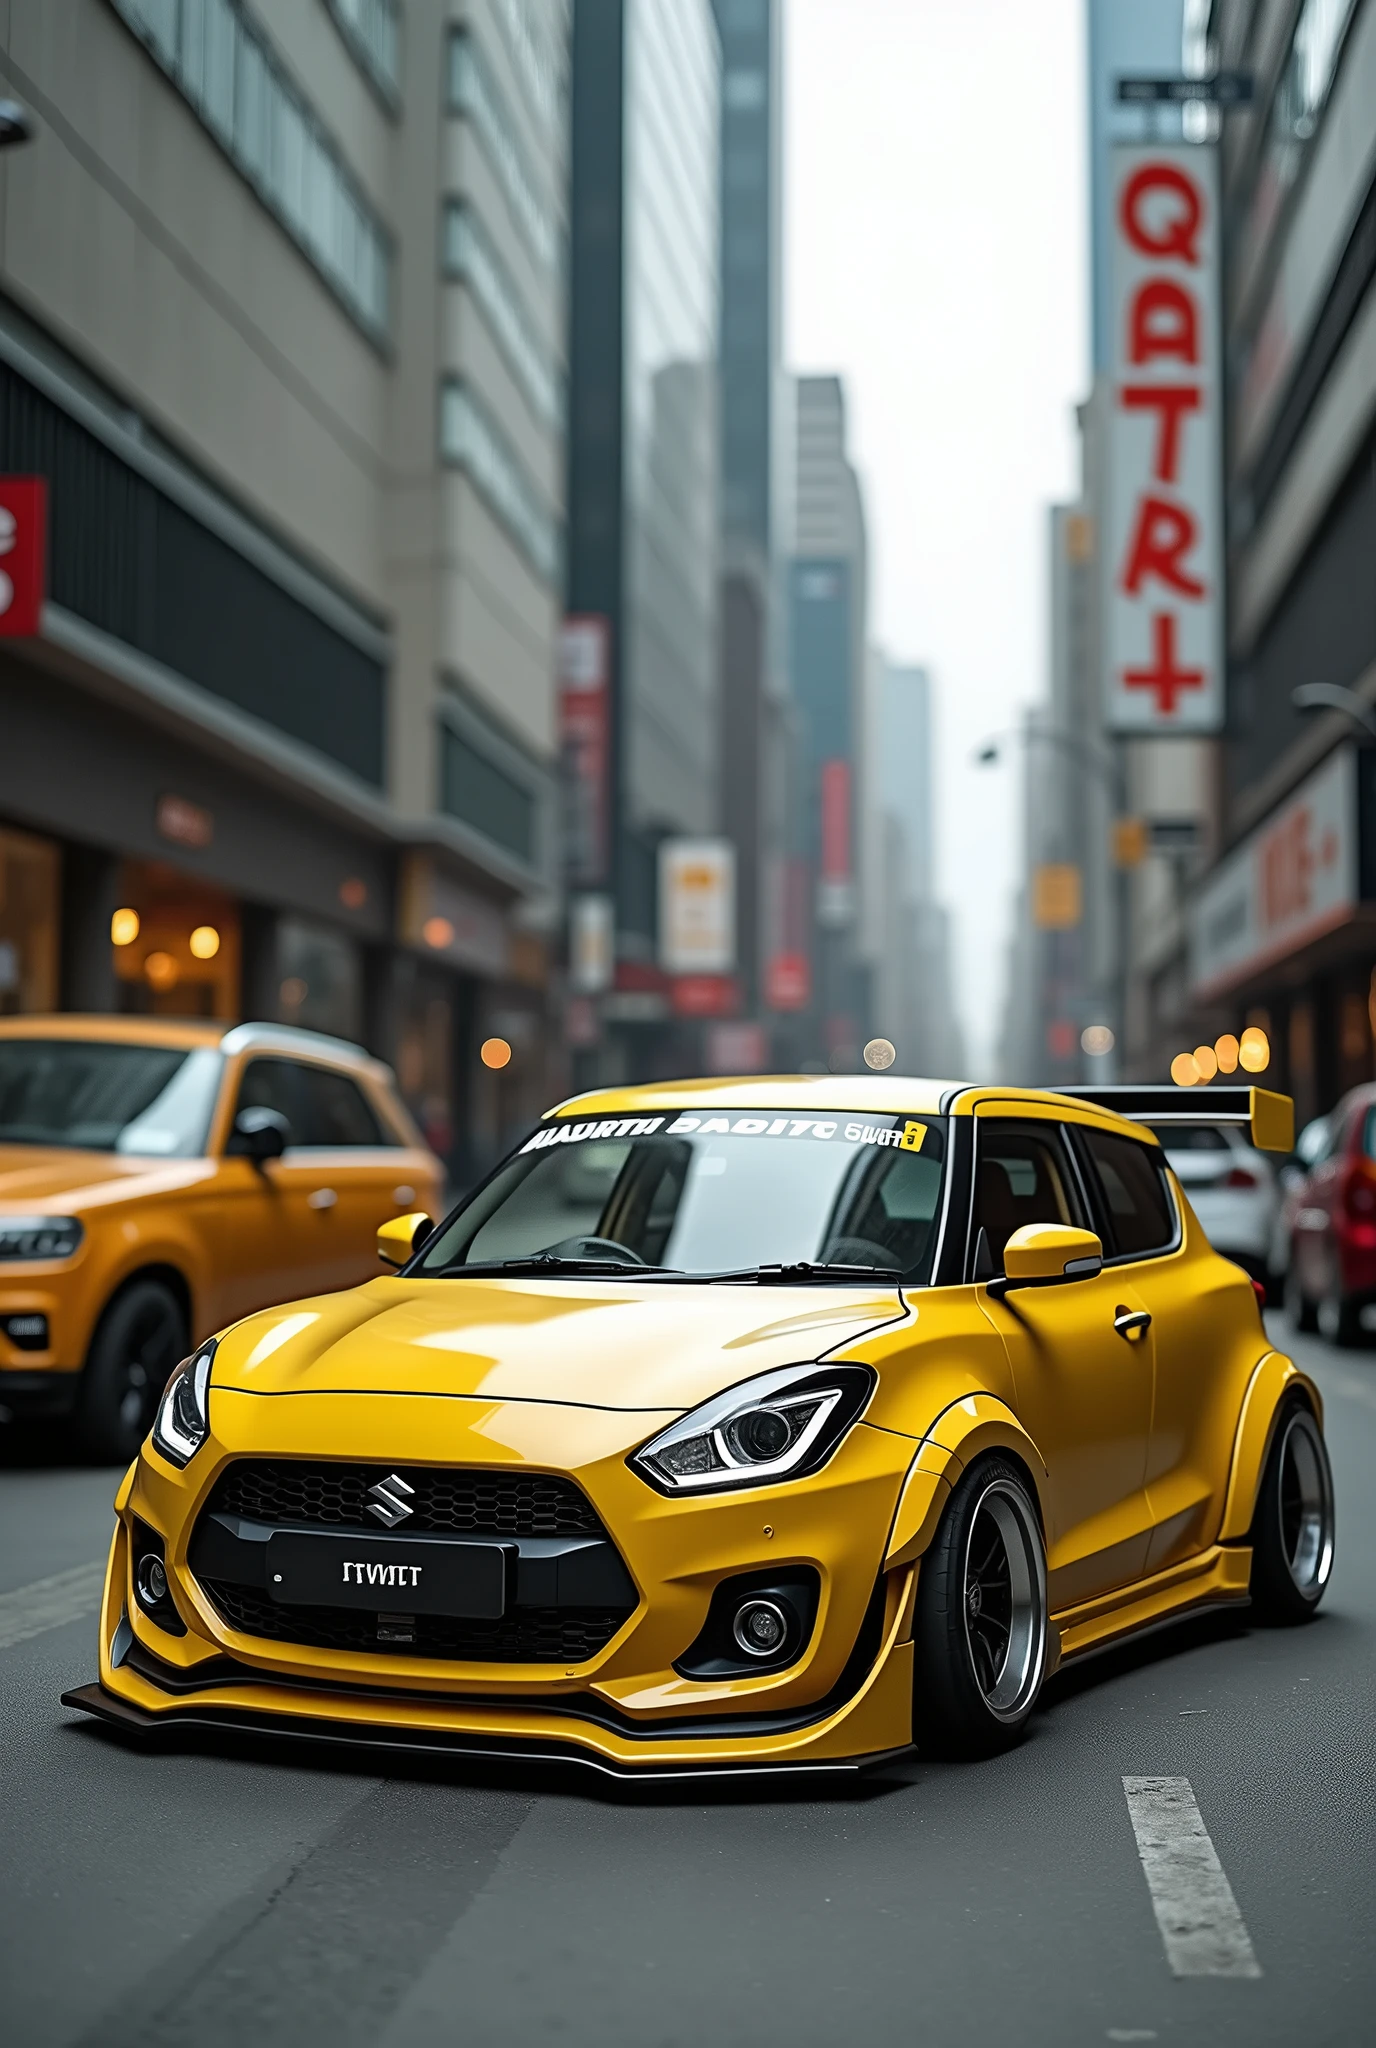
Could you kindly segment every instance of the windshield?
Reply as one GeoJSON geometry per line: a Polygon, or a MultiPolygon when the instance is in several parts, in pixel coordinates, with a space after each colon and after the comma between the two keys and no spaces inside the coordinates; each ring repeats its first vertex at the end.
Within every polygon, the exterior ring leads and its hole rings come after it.
{"type": "Polygon", "coordinates": [[[572,1276],[646,1268],[676,1277],[843,1279],[869,1276],[922,1285],[930,1276],[943,1171],[944,1133],[940,1119],[901,1116],[861,1118],[838,1111],[807,1118],[747,1109],[727,1115],[705,1113],[546,1123],[439,1229],[415,1270],[439,1277],[518,1266],[572,1276]]]}
{"type": "Polygon", "coordinates": [[[8,1039],[0,1041],[0,1143],[67,1147],[164,1158],[194,1157],[203,1154],[220,1080],[223,1056],[211,1047],[191,1050],[123,1043],[8,1039]]]}

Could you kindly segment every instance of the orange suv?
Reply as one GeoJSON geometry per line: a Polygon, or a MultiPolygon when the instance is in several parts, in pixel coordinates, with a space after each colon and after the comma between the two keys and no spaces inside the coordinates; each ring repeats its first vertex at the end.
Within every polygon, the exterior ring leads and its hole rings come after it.
{"type": "Polygon", "coordinates": [[[96,1458],[131,1458],[149,1426],[155,1401],[172,1367],[204,1336],[263,1306],[359,1283],[377,1272],[376,1230],[395,1215],[442,1207],[442,1168],[418,1134],[386,1067],[353,1045],[303,1030],[260,1024],[229,1026],[122,1018],[61,1016],[0,1019],[0,1414],[73,1415],[82,1445],[96,1458]]]}

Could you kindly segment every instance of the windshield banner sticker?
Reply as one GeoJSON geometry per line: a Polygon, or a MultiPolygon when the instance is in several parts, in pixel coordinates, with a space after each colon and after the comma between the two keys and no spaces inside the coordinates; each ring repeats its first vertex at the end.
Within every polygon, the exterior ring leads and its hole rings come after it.
{"type": "Polygon", "coordinates": [[[665,1116],[612,1118],[592,1122],[556,1124],[540,1128],[520,1149],[523,1154],[559,1144],[653,1135],[663,1131],[663,1135],[736,1136],[830,1140],[840,1137],[843,1142],[895,1148],[913,1152],[921,1151],[927,1128],[926,1123],[912,1119],[893,1126],[787,1116],[736,1115],[700,1116],[684,1114],[667,1124],[665,1116]]]}

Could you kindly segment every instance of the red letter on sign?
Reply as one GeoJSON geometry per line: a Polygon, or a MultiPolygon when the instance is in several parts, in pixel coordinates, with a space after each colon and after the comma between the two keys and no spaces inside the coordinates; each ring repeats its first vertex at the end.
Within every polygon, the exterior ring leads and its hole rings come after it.
{"type": "Polygon", "coordinates": [[[1123,671],[1123,680],[1126,687],[1150,689],[1155,693],[1159,712],[1169,716],[1175,712],[1177,692],[1202,687],[1205,679],[1203,669],[1184,670],[1177,665],[1175,640],[1176,622],[1174,615],[1159,613],[1153,616],[1153,666],[1148,669],[1123,671]]]}
{"type": "Polygon", "coordinates": [[[1193,266],[1199,259],[1195,240],[1201,223],[1202,208],[1198,189],[1174,163],[1143,164],[1126,183],[1120,199],[1120,224],[1129,241],[1141,254],[1163,258],[1174,256],[1193,266]],[[1170,194],[1179,204],[1169,210],[1158,227],[1152,228],[1142,215],[1142,201],[1153,191],[1170,194]]]}
{"type": "Polygon", "coordinates": [[[1137,523],[1122,576],[1122,588],[1132,595],[1139,595],[1145,578],[1153,575],[1170,588],[1190,597],[1199,598],[1205,594],[1203,583],[1182,567],[1182,559],[1198,539],[1195,518],[1185,509],[1157,497],[1145,497],[1139,505],[1137,523]]]}
{"type": "Polygon", "coordinates": [[[1202,390],[1197,386],[1130,385],[1121,390],[1121,403],[1126,410],[1155,410],[1160,414],[1153,474],[1160,480],[1170,482],[1177,478],[1183,416],[1200,408],[1202,390]]]}
{"type": "Polygon", "coordinates": [[[1136,365],[1162,358],[1173,358],[1192,365],[1199,362],[1197,310],[1192,296],[1173,280],[1158,278],[1144,283],[1134,296],[1130,313],[1128,348],[1129,358],[1136,365]]]}

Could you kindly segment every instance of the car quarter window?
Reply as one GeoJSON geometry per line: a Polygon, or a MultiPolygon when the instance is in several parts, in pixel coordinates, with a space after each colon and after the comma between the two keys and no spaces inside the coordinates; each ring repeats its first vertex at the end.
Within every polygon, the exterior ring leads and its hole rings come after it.
{"type": "Polygon", "coordinates": [[[301,1105],[301,1132],[295,1142],[304,1147],[325,1148],[397,1146],[399,1139],[389,1130],[385,1130],[359,1084],[350,1076],[326,1068],[303,1064],[299,1069],[299,1097],[301,1105]]]}
{"type": "Polygon", "coordinates": [[[296,1086],[297,1062],[267,1057],[251,1059],[246,1065],[240,1078],[234,1116],[249,1108],[266,1108],[283,1115],[289,1127],[287,1144],[299,1143],[300,1115],[296,1086]]]}
{"type": "Polygon", "coordinates": [[[1139,1257],[1171,1248],[1176,1238],[1176,1218],[1165,1178],[1163,1157],[1156,1149],[1126,1137],[1087,1126],[1077,1128],[1077,1137],[1088,1160],[1092,1186],[1101,1206],[1106,1237],[1105,1252],[1112,1257],[1139,1257]]]}
{"type": "Polygon", "coordinates": [[[972,1242],[977,1245],[980,1229],[984,1230],[995,1269],[1002,1271],[1005,1244],[1015,1230],[1032,1223],[1060,1223],[1085,1228],[1086,1220],[1074,1172],[1056,1125],[979,1121],[972,1242]]]}

